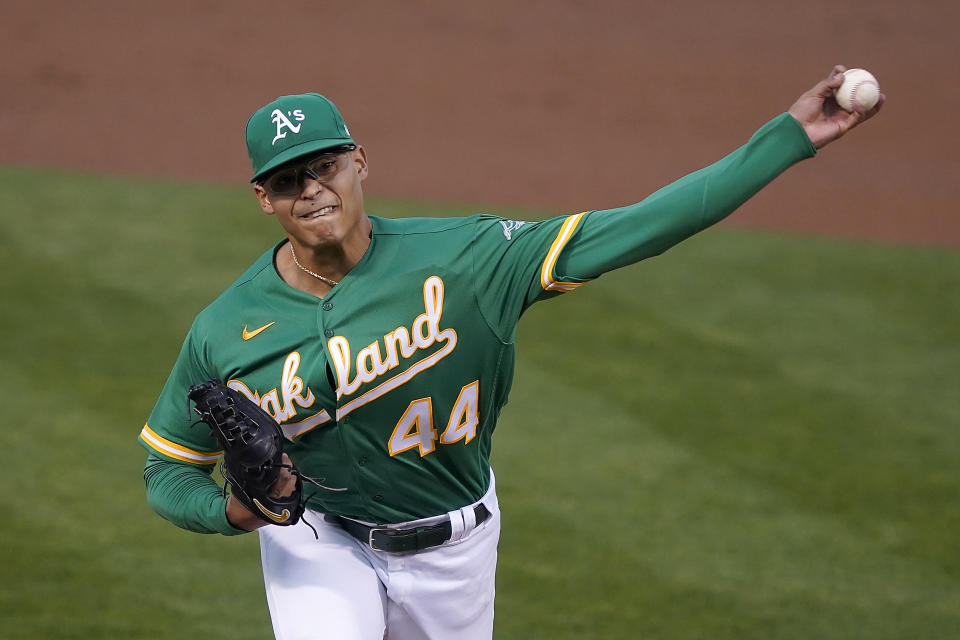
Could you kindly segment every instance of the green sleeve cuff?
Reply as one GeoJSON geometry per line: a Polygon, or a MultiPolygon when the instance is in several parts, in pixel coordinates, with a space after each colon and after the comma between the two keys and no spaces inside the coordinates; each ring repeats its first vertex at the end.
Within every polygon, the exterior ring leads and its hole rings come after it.
{"type": "Polygon", "coordinates": [[[758,134],[768,127],[775,128],[782,127],[785,140],[791,140],[795,147],[796,158],[793,163],[808,158],[813,157],[817,154],[817,150],[807,135],[802,126],[793,116],[785,112],[768,123],[757,132],[758,134]]]}
{"type": "Polygon", "coordinates": [[[217,515],[212,522],[217,532],[226,536],[234,536],[249,533],[249,531],[237,528],[231,525],[226,515],[226,508],[227,498],[221,496],[217,510],[217,515]]]}

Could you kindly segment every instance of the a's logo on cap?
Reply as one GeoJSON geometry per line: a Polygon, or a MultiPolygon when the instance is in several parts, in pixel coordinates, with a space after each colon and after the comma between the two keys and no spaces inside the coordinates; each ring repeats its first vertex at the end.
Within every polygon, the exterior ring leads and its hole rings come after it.
{"type": "Polygon", "coordinates": [[[289,112],[285,115],[280,109],[275,109],[271,114],[271,121],[277,125],[277,132],[275,137],[272,142],[272,146],[280,139],[286,137],[287,133],[284,129],[285,127],[295,134],[300,132],[301,124],[294,125],[286,116],[290,114],[296,122],[301,122],[306,119],[301,109],[299,109],[289,112]]]}

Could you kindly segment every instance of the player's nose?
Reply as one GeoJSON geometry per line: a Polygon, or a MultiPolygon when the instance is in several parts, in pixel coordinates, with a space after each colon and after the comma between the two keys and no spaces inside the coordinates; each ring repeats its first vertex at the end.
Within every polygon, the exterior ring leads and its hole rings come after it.
{"type": "Polygon", "coordinates": [[[302,198],[310,199],[320,194],[323,189],[323,183],[320,181],[306,174],[303,179],[303,185],[301,191],[302,198]]]}

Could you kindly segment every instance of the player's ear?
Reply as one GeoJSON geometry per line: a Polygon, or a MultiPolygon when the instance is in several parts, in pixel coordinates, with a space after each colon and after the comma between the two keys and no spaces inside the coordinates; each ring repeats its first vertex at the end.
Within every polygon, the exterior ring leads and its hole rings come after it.
{"type": "Polygon", "coordinates": [[[273,215],[275,211],[273,206],[269,199],[269,197],[263,187],[259,184],[254,184],[253,187],[254,192],[263,211],[268,215],[273,215]]]}
{"type": "Polygon", "coordinates": [[[358,174],[361,180],[364,180],[368,174],[368,167],[366,154],[364,146],[358,146],[352,153],[354,162],[358,170],[358,174]]]}

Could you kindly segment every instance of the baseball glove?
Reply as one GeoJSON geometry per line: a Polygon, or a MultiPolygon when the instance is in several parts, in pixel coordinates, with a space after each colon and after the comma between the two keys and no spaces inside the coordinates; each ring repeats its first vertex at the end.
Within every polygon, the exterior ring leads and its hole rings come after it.
{"type": "Polygon", "coordinates": [[[296,525],[304,511],[302,476],[291,465],[282,463],[283,435],[276,421],[258,405],[242,394],[215,379],[190,387],[187,397],[195,403],[194,411],[200,416],[200,420],[208,425],[223,451],[221,472],[236,498],[253,513],[269,523],[283,526],[296,525]],[[296,475],[296,490],[289,496],[276,497],[269,493],[284,466],[296,475]]]}

